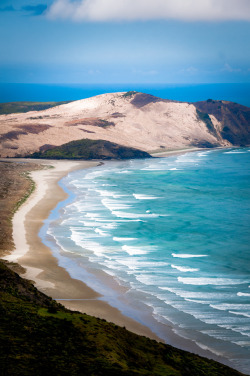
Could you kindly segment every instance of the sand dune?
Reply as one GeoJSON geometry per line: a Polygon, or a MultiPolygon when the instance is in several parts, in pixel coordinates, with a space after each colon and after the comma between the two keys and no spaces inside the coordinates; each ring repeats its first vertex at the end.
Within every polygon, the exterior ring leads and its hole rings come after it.
{"type": "Polygon", "coordinates": [[[225,146],[232,146],[229,137],[223,137],[223,121],[213,114],[201,116],[195,104],[164,100],[150,95],[138,93],[111,93],[77,101],[51,108],[46,110],[0,116],[0,157],[11,157],[28,155],[37,151],[46,149],[49,145],[58,146],[71,141],[88,138],[94,140],[100,139],[110,141],[124,146],[136,148],[148,152],[188,147],[225,146]]]}

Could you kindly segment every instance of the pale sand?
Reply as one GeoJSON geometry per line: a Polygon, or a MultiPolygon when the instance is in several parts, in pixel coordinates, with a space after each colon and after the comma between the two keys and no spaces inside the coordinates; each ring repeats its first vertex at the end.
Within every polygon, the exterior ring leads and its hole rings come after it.
{"type": "Polygon", "coordinates": [[[221,131],[224,125],[211,114],[210,118],[217,133],[216,137],[211,133],[204,122],[198,118],[196,108],[193,104],[177,102],[152,102],[138,109],[133,103],[132,97],[124,97],[124,93],[109,93],[68,103],[45,110],[5,115],[0,115],[0,133],[4,141],[0,146],[0,154],[4,156],[27,155],[39,150],[44,144],[51,144],[57,146],[76,140],[86,139],[97,140],[106,140],[124,146],[136,148],[150,153],[161,148],[170,149],[187,148],[205,141],[217,145],[218,143],[222,146],[232,146],[230,142],[221,138],[221,131]],[[113,125],[107,126],[97,126],[98,119],[104,120],[113,125]],[[18,135],[18,139],[8,139],[8,133],[13,131],[18,135]],[[19,129],[27,129],[24,135],[19,129]]]}
{"type": "Polygon", "coordinates": [[[183,154],[191,152],[201,151],[201,150],[205,151],[209,149],[201,148],[196,148],[188,147],[190,148],[179,149],[169,150],[165,150],[159,151],[159,150],[151,152],[150,153],[151,156],[156,157],[167,157],[173,155],[183,154]]]}
{"type": "MultiPolygon", "coordinates": [[[[194,342],[178,336],[172,329],[172,324],[165,325],[158,323],[152,327],[157,334],[153,333],[150,328],[122,314],[118,309],[113,307],[106,302],[101,300],[102,296],[81,281],[72,278],[66,270],[58,265],[58,261],[52,254],[51,249],[44,244],[38,234],[41,227],[53,208],[61,201],[67,198],[66,192],[57,184],[60,179],[71,171],[96,166],[99,162],[80,161],[82,162],[66,161],[31,160],[47,165],[53,165],[54,168],[35,171],[30,174],[36,184],[36,188],[28,200],[21,207],[14,216],[13,221],[13,232],[15,247],[15,251],[10,255],[5,257],[6,260],[17,262],[26,269],[24,277],[32,280],[39,289],[41,291],[55,299],[69,309],[78,311],[101,318],[121,326],[125,326],[129,330],[137,334],[161,341],[162,336],[168,339],[167,343],[180,348],[213,359],[232,366],[228,360],[218,355],[213,354],[207,349],[203,349],[197,346],[194,342]]],[[[8,161],[21,161],[20,159],[16,160],[9,157],[8,161]]],[[[141,311],[141,315],[145,317],[145,313],[141,311]]],[[[179,150],[178,153],[183,153],[184,151],[179,150]]],[[[122,288],[120,288],[120,293],[123,293],[122,288]]],[[[98,276],[102,277],[102,271],[98,276]]]]}
{"type": "Polygon", "coordinates": [[[96,166],[99,162],[79,161],[45,161],[40,160],[35,162],[55,167],[31,172],[31,177],[36,184],[36,188],[29,198],[14,215],[13,222],[13,233],[15,248],[11,255],[4,257],[9,261],[17,262],[27,270],[23,277],[33,281],[39,290],[56,299],[65,306],[70,309],[86,313],[106,320],[125,327],[129,330],[135,333],[159,340],[159,339],[151,330],[132,319],[123,315],[119,310],[98,299],[102,296],[94,291],[81,281],[70,277],[69,273],[63,268],[58,265],[58,261],[52,254],[50,249],[43,243],[38,235],[40,229],[53,208],[61,201],[67,198],[65,191],[57,184],[60,179],[71,171],[96,166]]]}

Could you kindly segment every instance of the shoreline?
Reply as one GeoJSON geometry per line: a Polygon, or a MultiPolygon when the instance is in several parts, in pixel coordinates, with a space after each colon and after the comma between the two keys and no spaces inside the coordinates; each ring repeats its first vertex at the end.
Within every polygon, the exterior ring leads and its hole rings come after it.
{"type": "MultiPolygon", "coordinates": [[[[148,327],[121,313],[119,309],[112,306],[102,299],[101,295],[89,287],[79,279],[73,279],[64,267],[59,266],[57,258],[53,256],[51,249],[44,244],[38,234],[46,219],[58,203],[66,199],[68,195],[57,183],[70,172],[74,170],[97,166],[99,162],[79,161],[62,161],[38,160],[35,162],[46,165],[55,165],[53,169],[45,169],[32,172],[31,175],[36,184],[36,189],[29,198],[20,208],[15,214],[13,220],[13,233],[16,250],[10,255],[4,258],[10,261],[16,261],[27,270],[24,277],[33,280],[38,288],[43,292],[56,300],[67,308],[105,319],[121,326],[125,326],[129,330],[137,334],[143,335],[161,342],[160,335],[163,330],[168,338],[167,343],[182,349],[210,358],[214,359],[228,365],[233,366],[227,359],[215,355],[208,350],[204,350],[197,346],[193,341],[184,339],[173,332],[173,325],[166,326],[157,322],[158,332],[156,327],[153,331],[148,327]]],[[[181,150],[174,153],[186,153],[192,150],[181,150]]]]}
{"type": "MultiPolygon", "coordinates": [[[[13,225],[13,234],[15,250],[8,255],[4,257],[5,260],[18,263],[27,271],[21,276],[32,281],[39,290],[61,303],[67,308],[105,319],[121,326],[125,326],[129,330],[137,334],[146,336],[160,342],[160,338],[156,335],[147,327],[128,317],[123,315],[118,309],[101,300],[101,295],[89,287],[80,280],[72,278],[68,272],[63,267],[59,266],[58,261],[53,255],[51,249],[44,244],[39,236],[39,231],[52,210],[56,207],[58,203],[66,199],[68,195],[57,183],[71,171],[97,166],[100,163],[96,161],[67,161],[33,160],[32,161],[42,165],[53,166],[55,168],[49,168],[33,171],[30,175],[36,186],[35,190],[24,204],[15,213],[12,221],[13,225]]],[[[28,162],[29,160],[16,159],[8,158],[8,161],[23,162],[28,162]]]]}

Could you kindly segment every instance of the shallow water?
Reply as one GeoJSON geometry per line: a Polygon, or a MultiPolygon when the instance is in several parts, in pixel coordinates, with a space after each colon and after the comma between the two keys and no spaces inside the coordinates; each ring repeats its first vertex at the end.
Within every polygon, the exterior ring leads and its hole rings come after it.
{"type": "MultiPolygon", "coordinates": [[[[41,232],[42,240],[51,246],[55,255],[72,276],[79,278],[104,295],[105,299],[122,310],[126,314],[136,319],[140,318],[140,312],[147,308],[157,322],[167,325],[171,323],[176,334],[193,341],[200,347],[234,361],[234,367],[247,373],[250,368],[250,254],[249,250],[250,238],[249,230],[250,216],[250,149],[242,148],[193,152],[171,157],[119,162],[108,162],[97,168],[73,172],[61,181],[70,194],[69,199],[54,210],[41,232]],[[119,284],[127,288],[127,293],[122,297],[96,277],[95,271],[100,269],[116,279],[119,284]]],[[[150,320],[141,319],[142,323],[150,326],[150,320]]]]}

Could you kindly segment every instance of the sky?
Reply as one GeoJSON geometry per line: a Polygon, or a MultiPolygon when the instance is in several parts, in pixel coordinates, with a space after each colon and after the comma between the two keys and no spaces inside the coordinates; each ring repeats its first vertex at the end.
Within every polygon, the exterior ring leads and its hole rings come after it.
{"type": "Polygon", "coordinates": [[[250,0],[0,0],[0,83],[84,83],[88,84],[109,83],[238,83],[250,82],[250,0]]]}

